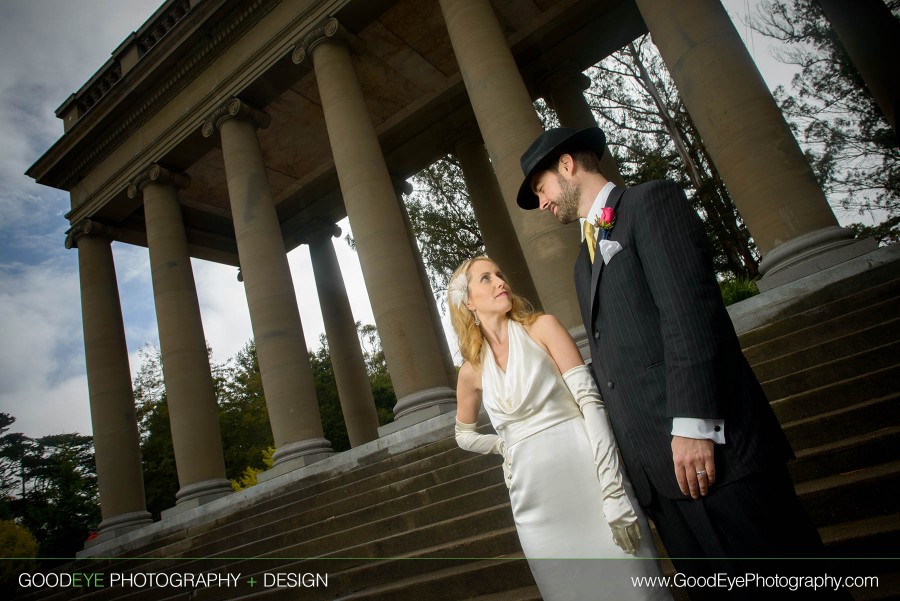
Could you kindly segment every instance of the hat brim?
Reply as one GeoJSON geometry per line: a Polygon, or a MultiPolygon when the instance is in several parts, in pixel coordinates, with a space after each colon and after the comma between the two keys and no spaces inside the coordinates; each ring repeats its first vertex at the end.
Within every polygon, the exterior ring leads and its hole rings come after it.
{"type": "Polygon", "coordinates": [[[592,150],[601,158],[605,150],[606,142],[604,132],[597,127],[590,127],[578,131],[556,143],[555,145],[543,152],[526,174],[517,195],[517,203],[522,209],[531,210],[539,208],[539,200],[532,190],[532,178],[538,173],[548,168],[553,161],[557,160],[559,156],[567,152],[582,150],[592,150]]]}

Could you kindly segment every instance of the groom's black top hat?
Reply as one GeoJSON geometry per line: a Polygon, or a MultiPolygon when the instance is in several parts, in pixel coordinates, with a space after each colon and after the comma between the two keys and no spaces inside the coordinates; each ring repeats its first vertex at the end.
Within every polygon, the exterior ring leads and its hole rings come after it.
{"type": "Polygon", "coordinates": [[[520,207],[527,210],[538,208],[539,202],[531,188],[531,179],[536,173],[545,169],[561,155],[567,152],[582,150],[592,150],[597,154],[598,158],[602,156],[605,150],[606,141],[603,131],[597,127],[590,127],[579,131],[572,128],[553,128],[542,133],[531,145],[521,157],[521,167],[525,177],[517,195],[517,202],[520,207]]]}

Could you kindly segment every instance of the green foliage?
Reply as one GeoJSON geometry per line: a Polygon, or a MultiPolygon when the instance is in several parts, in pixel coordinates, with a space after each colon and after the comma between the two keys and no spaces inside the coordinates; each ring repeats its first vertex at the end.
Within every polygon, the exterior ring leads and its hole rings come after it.
{"type": "Polygon", "coordinates": [[[319,348],[314,352],[309,353],[309,359],[315,385],[318,404],[325,438],[331,442],[332,449],[337,452],[348,450],[350,445],[337,391],[336,382],[325,336],[321,335],[319,348]]]}
{"type": "Polygon", "coordinates": [[[484,242],[472,208],[460,165],[454,156],[448,155],[413,176],[413,193],[408,196],[406,206],[411,224],[433,289],[439,306],[443,306],[446,290],[450,277],[457,266],[467,259],[484,253],[484,242]]]}
{"type": "MultiPolygon", "coordinates": [[[[764,0],[749,24],[757,31],[782,43],[775,51],[776,59],[799,68],[789,91],[780,86],[774,91],[775,98],[809,159],[818,180],[833,205],[850,212],[871,213],[876,222],[888,221],[900,213],[900,149],[895,136],[817,2],[805,0],[764,0]]],[[[900,0],[888,0],[886,4],[896,18],[900,15],[900,0]]],[[[861,233],[867,226],[859,225],[856,230],[861,233]]],[[[896,221],[892,229],[896,240],[896,221]]],[[[883,223],[873,229],[883,228],[883,223]]]]}
{"type": "Polygon", "coordinates": [[[217,386],[220,428],[222,437],[227,477],[233,481],[243,477],[247,469],[262,471],[272,466],[266,464],[265,454],[274,444],[259,367],[255,342],[249,341],[235,357],[224,365],[215,367],[213,371],[217,386]]]}
{"type": "Polygon", "coordinates": [[[160,349],[147,345],[140,350],[141,364],[133,383],[139,432],[144,483],[147,508],[155,520],[160,519],[161,511],[172,507],[179,487],[174,455],[166,393],[163,379],[160,349]]]}
{"type": "Polygon", "coordinates": [[[724,303],[727,306],[755,296],[759,293],[755,280],[744,278],[727,278],[719,284],[724,303]]]}
{"type": "Polygon", "coordinates": [[[397,402],[381,343],[374,325],[357,322],[357,327],[364,359],[369,377],[380,425],[394,421],[393,408],[397,402]]]}
{"type": "Polygon", "coordinates": [[[2,480],[0,487],[0,509],[3,519],[13,519],[32,533],[38,544],[38,549],[30,555],[46,558],[73,557],[75,552],[81,549],[89,531],[96,526],[100,518],[92,438],[75,433],[51,435],[33,439],[19,433],[7,433],[15,418],[5,413],[0,413],[0,473],[2,480]]]}
{"type": "Polygon", "coordinates": [[[232,488],[236,492],[253,486],[258,483],[257,477],[259,473],[265,471],[273,466],[273,457],[275,450],[275,446],[270,446],[262,452],[262,458],[263,468],[256,468],[250,466],[246,467],[240,478],[231,480],[232,488]]]}
{"type": "MultiPolygon", "coordinates": [[[[325,438],[330,441],[335,452],[350,449],[349,437],[347,433],[339,398],[326,337],[321,335],[319,348],[310,354],[310,362],[316,386],[316,391],[325,438]]],[[[379,424],[383,425],[393,420],[393,407],[396,403],[396,397],[394,393],[380,341],[375,326],[356,322],[357,330],[360,337],[361,347],[379,419],[379,424]]]]}
{"type": "MultiPolygon", "coordinates": [[[[220,427],[227,477],[236,491],[256,484],[257,474],[271,467],[274,446],[255,344],[251,341],[234,357],[222,365],[212,365],[212,373],[218,402],[220,427]]],[[[133,384],[138,416],[147,507],[156,520],[161,511],[173,506],[179,486],[176,468],[159,350],[148,345],[140,353],[142,362],[133,384]]],[[[309,355],[324,434],[336,452],[350,448],[326,340],[322,335],[319,348],[309,355]]],[[[363,356],[372,386],[378,412],[382,425],[392,420],[392,408],[396,402],[380,343],[374,326],[357,324],[363,350],[363,356]]]]}
{"type": "Polygon", "coordinates": [[[36,567],[35,559],[38,553],[38,543],[32,534],[25,528],[10,520],[0,520],[0,586],[4,590],[14,590],[17,585],[17,578],[20,573],[28,571],[33,571],[36,567]]]}

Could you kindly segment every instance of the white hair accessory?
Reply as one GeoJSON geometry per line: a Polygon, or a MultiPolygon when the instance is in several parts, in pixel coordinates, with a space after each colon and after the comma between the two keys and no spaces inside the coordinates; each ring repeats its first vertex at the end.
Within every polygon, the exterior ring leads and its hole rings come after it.
{"type": "Polygon", "coordinates": [[[449,301],[453,304],[459,307],[463,307],[468,296],[468,278],[467,274],[463,272],[451,281],[448,287],[449,297],[449,301]]]}

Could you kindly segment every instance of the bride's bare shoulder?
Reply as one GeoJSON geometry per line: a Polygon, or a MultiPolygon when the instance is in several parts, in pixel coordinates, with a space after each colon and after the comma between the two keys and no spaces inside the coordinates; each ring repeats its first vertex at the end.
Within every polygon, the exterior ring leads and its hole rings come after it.
{"type": "Polygon", "coordinates": [[[481,374],[469,361],[465,361],[460,368],[458,375],[458,386],[464,386],[474,389],[480,389],[481,379],[481,374]]]}
{"type": "Polygon", "coordinates": [[[528,333],[533,337],[544,339],[549,336],[563,332],[568,332],[556,316],[548,314],[542,314],[529,326],[525,326],[528,333]]]}

